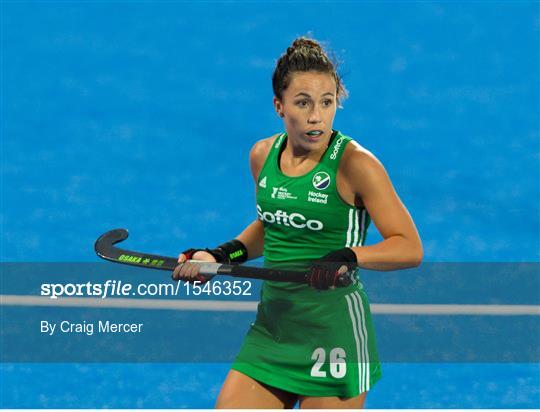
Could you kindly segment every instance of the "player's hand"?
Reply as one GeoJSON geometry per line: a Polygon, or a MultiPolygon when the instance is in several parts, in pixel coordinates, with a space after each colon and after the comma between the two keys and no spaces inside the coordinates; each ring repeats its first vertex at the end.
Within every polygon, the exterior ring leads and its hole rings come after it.
{"type": "Polygon", "coordinates": [[[183,263],[189,260],[196,260],[208,262],[216,262],[216,259],[209,253],[201,249],[189,249],[180,254],[178,260],[179,265],[174,269],[172,276],[172,280],[182,280],[188,282],[199,281],[204,283],[210,280],[212,276],[203,275],[199,273],[200,267],[197,263],[191,262],[183,263]]]}
{"type": "Polygon", "coordinates": [[[356,255],[352,249],[348,248],[344,248],[329,253],[318,260],[314,261],[310,269],[309,285],[315,289],[324,290],[337,287],[339,284],[340,277],[358,265],[356,255]]]}

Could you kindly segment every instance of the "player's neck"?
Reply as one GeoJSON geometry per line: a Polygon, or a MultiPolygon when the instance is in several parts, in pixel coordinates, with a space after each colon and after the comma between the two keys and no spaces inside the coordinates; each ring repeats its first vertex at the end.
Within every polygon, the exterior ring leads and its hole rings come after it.
{"type": "Polygon", "coordinates": [[[313,162],[319,162],[327,148],[327,145],[317,150],[309,150],[303,147],[296,145],[289,140],[283,152],[283,155],[287,160],[290,165],[294,167],[304,164],[306,162],[310,163],[313,162]]]}

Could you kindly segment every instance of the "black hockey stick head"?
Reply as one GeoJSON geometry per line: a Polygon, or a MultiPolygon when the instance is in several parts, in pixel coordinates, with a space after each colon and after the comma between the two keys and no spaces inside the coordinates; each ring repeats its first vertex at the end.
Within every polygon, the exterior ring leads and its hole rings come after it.
{"type": "Polygon", "coordinates": [[[119,254],[115,252],[117,249],[113,247],[116,243],[123,241],[128,238],[129,234],[127,229],[121,228],[117,228],[109,231],[100,236],[96,241],[94,245],[94,249],[97,255],[102,258],[109,260],[116,260],[115,258],[119,257],[119,254]]]}
{"type": "Polygon", "coordinates": [[[176,258],[138,252],[116,247],[116,244],[128,238],[128,231],[122,228],[118,228],[107,232],[99,237],[95,243],[94,248],[97,255],[101,258],[117,263],[127,264],[133,266],[172,271],[178,264],[176,258]]]}

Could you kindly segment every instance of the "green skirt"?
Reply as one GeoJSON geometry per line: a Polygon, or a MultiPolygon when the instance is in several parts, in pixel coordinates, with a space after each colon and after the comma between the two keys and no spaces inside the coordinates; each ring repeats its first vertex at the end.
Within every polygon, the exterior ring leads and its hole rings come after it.
{"type": "Polygon", "coordinates": [[[351,398],[369,390],[381,378],[381,368],[376,348],[376,341],[367,296],[359,282],[348,287],[325,291],[317,291],[303,285],[264,282],[256,320],[251,326],[232,368],[264,384],[303,396],[327,397],[332,396],[351,398]]]}

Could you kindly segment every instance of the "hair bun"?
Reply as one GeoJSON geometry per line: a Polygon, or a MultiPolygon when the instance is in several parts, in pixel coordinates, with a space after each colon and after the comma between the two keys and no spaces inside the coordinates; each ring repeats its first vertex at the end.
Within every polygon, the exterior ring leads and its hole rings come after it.
{"type": "Polygon", "coordinates": [[[290,47],[287,48],[287,55],[289,55],[300,49],[315,49],[319,51],[323,50],[321,45],[316,41],[312,39],[305,37],[300,37],[296,39],[295,39],[290,47]]]}

